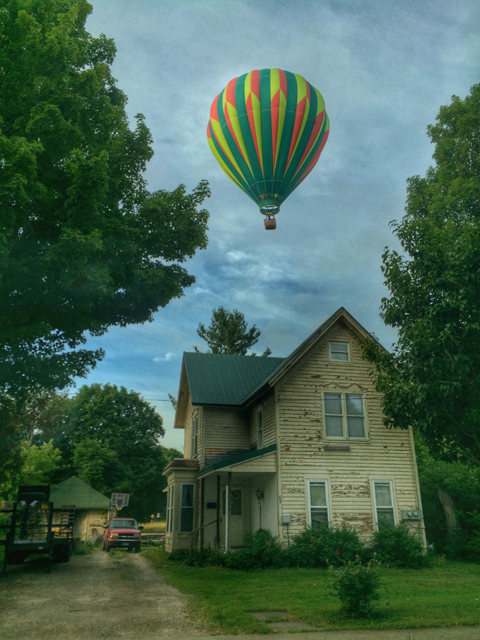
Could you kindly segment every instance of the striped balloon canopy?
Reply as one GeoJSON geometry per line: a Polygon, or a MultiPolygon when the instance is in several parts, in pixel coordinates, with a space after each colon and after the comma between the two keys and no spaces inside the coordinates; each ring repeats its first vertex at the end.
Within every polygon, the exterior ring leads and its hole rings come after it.
{"type": "Polygon", "coordinates": [[[252,71],[230,81],[212,103],[207,131],[209,145],[222,168],[235,184],[257,203],[261,213],[271,219],[279,210],[282,203],[313,169],[319,158],[329,134],[329,120],[325,110],[325,104],[320,92],[300,75],[278,69],[263,69],[252,71]]]}

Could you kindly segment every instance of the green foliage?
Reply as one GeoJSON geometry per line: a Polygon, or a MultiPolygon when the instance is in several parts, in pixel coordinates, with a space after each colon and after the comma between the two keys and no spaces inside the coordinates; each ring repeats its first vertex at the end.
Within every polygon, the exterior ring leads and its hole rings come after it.
{"type": "Polygon", "coordinates": [[[229,554],[225,558],[225,566],[229,568],[246,571],[270,568],[277,568],[285,566],[284,553],[283,547],[279,543],[277,539],[267,530],[261,529],[252,534],[245,534],[243,541],[244,547],[229,554]]]}
{"type": "MultiPolygon", "coordinates": [[[[200,337],[206,341],[210,349],[209,353],[220,354],[227,354],[246,355],[248,349],[257,343],[261,333],[254,324],[249,330],[244,314],[237,310],[231,312],[220,306],[218,309],[213,309],[211,323],[207,330],[204,324],[200,323],[197,332],[200,337]]],[[[267,347],[266,351],[261,355],[266,356],[271,355],[271,350],[267,347]]],[[[257,354],[253,353],[251,355],[255,356],[257,354]]],[[[194,347],[197,352],[197,347],[194,347]]]]}
{"type": "Polygon", "coordinates": [[[356,560],[350,561],[345,565],[340,567],[331,567],[332,583],[333,589],[339,598],[346,613],[355,617],[365,618],[369,618],[373,616],[375,612],[372,604],[380,598],[378,591],[380,586],[379,566],[381,564],[375,559],[369,561],[365,566],[358,556],[356,560]]]}
{"type": "Polygon", "coordinates": [[[0,498],[14,501],[19,485],[35,485],[50,484],[56,473],[62,467],[62,460],[61,453],[58,449],[54,447],[52,441],[42,445],[34,445],[25,441],[20,445],[20,463],[19,467],[16,471],[6,475],[4,481],[0,486],[0,498]]]}
{"type": "Polygon", "coordinates": [[[427,539],[430,544],[434,544],[436,550],[451,557],[462,557],[477,561],[480,556],[480,548],[478,542],[480,538],[480,520],[478,516],[478,506],[480,502],[480,468],[471,464],[458,461],[449,462],[434,459],[425,445],[417,440],[416,447],[418,468],[427,539]],[[439,490],[447,492],[452,501],[458,525],[456,529],[450,532],[447,527],[446,516],[439,499],[439,490]]]}
{"type": "Polygon", "coordinates": [[[127,98],[117,86],[110,69],[116,53],[114,42],[102,35],[95,39],[85,29],[85,22],[93,7],[85,0],[4,0],[0,14],[0,73],[2,92],[0,107],[0,305],[0,393],[3,404],[0,420],[19,407],[8,406],[11,400],[20,401],[39,388],[51,389],[68,387],[75,376],[83,376],[103,355],[102,350],[84,350],[85,334],[101,335],[110,327],[151,321],[156,310],[184,292],[195,280],[181,265],[207,244],[206,236],[208,213],[200,205],[211,194],[204,180],[188,195],[183,184],[171,192],[161,190],[148,194],[143,173],[153,153],[151,136],[140,113],[132,130],[125,109],[127,98]]]}
{"type": "Polygon", "coordinates": [[[463,100],[454,96],[450,105],[441,107],[436,124],[428,128],[428,134],[435,146],[434,158],[436,165],[428,170],[424,178],[416,176],[408,180],[406,212],[402,220],[393,224],[393,229],[402,246],[402,252],[386,249],[383,258],[383,274],[391,296],[382,300],[382,315],[384,322],[398,330],[398,340],[393,355],[388,354],[371,340],[365,346],[365,356],[377,365],[376,386],[384,395],[384,409],[387,426],[406,428],[411,425],[423,437],[435,456],[455,461],[459,456],[479,466],[480,460],[480,251],[480,84],[463,100]]]}
{"type": "Polygon", "coordinates": [[[173,562],[192,567],[221,566],[225,566],[225,554],[219,551],[211,549],[196,550],[178,549],[170,553],[168,559],[173,562]]]}
{"type": "Polygon", "coordinates": [[[113,492],[130,493],[130,505],[121,512],[141,520],[149,519],[151,514],[165,509],[165,496],[161,490],[167,485],[161,472],[174,457],[183,457],[179,451],[162,447],[159,441],[164,434],[163,419],[138,393],[111,385],[94,384],[89,386],[83,386],[68,406],[67,412],[54,441],[62,452],[65,467],[57,477],[58,482],[76,474],[95,489],[108,496],[113,492]]]}
{"type": "Polygon", "coordinates": [[[394,526],[388,523],[384,523],[380,531],[375,532],[370,552],[374,554],[383,565],[393,567],[418,569],[430,565],[430,559],[425,553],[419,536],[409,530],[408,526],[404,524],[398,526],[394,526]]]}
{"type": "Polygon", "coordinates": [[[315,568],[313,567],[339,566],[350,561],[354,561],[356,557],[362,555],[363,545],[356,530],[344,525],[338,528],[323,526],[317,528],[307,527],[304,531],[293,538],[288,553],[288,562],[290,566],[315,568]]]}

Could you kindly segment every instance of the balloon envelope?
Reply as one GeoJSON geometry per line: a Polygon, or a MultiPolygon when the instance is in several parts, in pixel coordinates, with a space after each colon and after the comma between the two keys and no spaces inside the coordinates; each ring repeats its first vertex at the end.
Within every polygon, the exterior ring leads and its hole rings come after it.
{"type": "Polygon", "coordinates": [[[262,213],[268,215],[277,213],[281,204],[312,170],[319,158],[329,134],[329,121],[321,93],[300,75],[278,69],[264,69],[252,71],[230,81],[212,103],[207,131],[209,145],[225,173],[259,206],[262,213]]]}

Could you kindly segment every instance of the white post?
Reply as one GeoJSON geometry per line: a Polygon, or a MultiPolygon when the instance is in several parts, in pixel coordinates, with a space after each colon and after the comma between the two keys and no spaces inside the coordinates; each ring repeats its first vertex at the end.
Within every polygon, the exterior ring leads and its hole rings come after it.
{"type": "Polygon", "coordinates": [[[230,492],[231,474],[229,471],[227,482],[225,489],[225,554],[230,552],[230,516],[230,492]]]}

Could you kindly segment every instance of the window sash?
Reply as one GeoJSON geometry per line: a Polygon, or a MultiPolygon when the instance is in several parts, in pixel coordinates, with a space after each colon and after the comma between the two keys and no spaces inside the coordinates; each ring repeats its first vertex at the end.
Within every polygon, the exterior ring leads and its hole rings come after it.
{"type": "Polygon", "coordinates": [[[373,491],[375,508],[376,526],[378,531],[382,530],[385,523],[396,526],[395,510],[393,496],[393,489],[391,481],[373,481],[373,491]]]}
{"type": "Polygon", "coordinates": [[[195,416],[192,421],[192,457],[193,457],[197,456],[198,452],[198,416],[195,416]]]}
{"type": "Polygon", "coordinates": [[[328,492],[326,480],[308,480],[308,509],[310,526],[313,528],[318,528],[323,525],[329,526],[328,492]]]}
{"type": "Polygon", "coordinates": [[[181,488],[180,522],[180,533],[189,533],[193,531],[194,521],[194,483],[182,483],[181,488]]]}
{"type": "Polygon", "coordinates": [[[325,437],[335,439],[366,439],[365,416],[365,406],[363,394],[329,393],[324,393],[325,437]]]}
{"type": "Polygon", "coordinates": [[[257,449],[261,449],[263,446],[263,412],[264,411],[261,410],[257,411],[257,449]]]}
{"type": "Polygon", "coordinates": [[[337,342],[329,342],[329,353],[331,361],[346,362],[350,362],[350,354],[349,343],[337,342]]]}
{"type": "Polygon", "coordinates": [[[168,486],[167,499],[167,533],[171,533],[173,528],[173,512],[174,490],[174,485],[168,486]]]}

